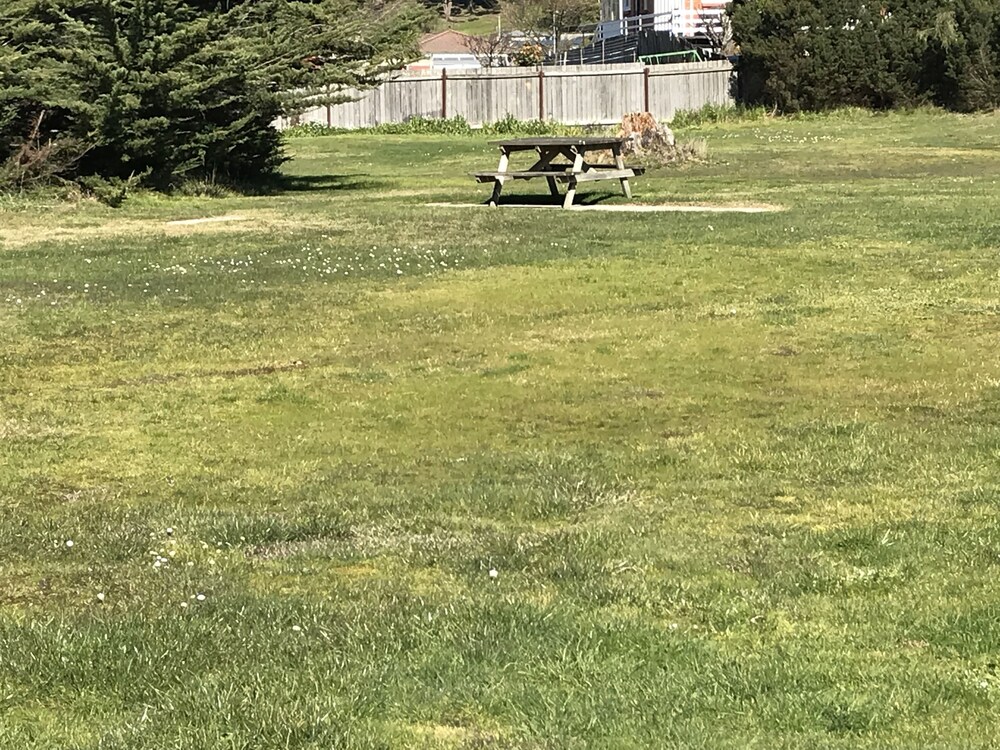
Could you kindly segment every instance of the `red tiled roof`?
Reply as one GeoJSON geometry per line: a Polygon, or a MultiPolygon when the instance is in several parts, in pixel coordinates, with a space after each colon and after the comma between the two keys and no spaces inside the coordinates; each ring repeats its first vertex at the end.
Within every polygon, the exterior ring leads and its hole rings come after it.
{"type": "Polygon", "coordinates": [[[420,49],[423,54],[446,53],[466,53],[470,51],[468,44],[470,36],[453,30],[446,30],[440,32],[424,35],[420,41],[420,49]]]}

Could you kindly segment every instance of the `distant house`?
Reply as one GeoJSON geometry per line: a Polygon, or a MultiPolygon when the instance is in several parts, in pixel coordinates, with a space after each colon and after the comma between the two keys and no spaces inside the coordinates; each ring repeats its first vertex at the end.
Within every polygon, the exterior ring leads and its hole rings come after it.
{"type": "Polygon", "coordinates": [[[706,26],[714,31],[720,29],[720,21],[729,0],[601,0],[600,36],[606,38],[633,33],[642,29],[654,29],[658,31],[669,31],[679,37],[692,40],[705,38],[708,34],[706,26]]]}
{"type": "Polygon", "coordinates": [[[480,62],[470,49],[470,36],[453,30],[447,30],[424,35],[420,41],[420,51],[424,57],[406,67],[411,70],[472,69],[477,69],[481,67],[480,62]]]}

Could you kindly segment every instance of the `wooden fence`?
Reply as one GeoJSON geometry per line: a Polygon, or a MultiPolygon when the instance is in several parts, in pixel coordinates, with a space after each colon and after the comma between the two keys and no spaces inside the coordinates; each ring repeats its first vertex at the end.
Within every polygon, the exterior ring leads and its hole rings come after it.
{"type": "Polygon", "coordinates": [[[707,104],[732,105],[732,67],[726,60],[649,66],[634,64],[558,66],[535,68],[503,68],[401,73],[370,92],[349,92],[358,97],[355,101],[317,107],[293,118],[281,118],[276,124],[281,129],[295,124],[314,123],[349,129],[370,127],[385,123],[400,123],[416,117],[431,118],[463,117],[473,128],[511,116],[519,120],[549,120],[571,125],[596,125],[618,123],[626,112],[647,111],[666,122],[679,110],[698,109],[707,104]]]}

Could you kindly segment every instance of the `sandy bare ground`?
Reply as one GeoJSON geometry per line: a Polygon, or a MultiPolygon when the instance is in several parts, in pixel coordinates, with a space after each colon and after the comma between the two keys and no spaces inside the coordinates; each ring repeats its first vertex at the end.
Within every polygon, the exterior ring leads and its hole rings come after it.
{"type": "Polygon", "coordinates": [[[314,215],[293,215],[270,210],[256,210],[215,216],[164,218],[89,220],[67,213],[54,212],[47,217],[38,216],[0,224],[0,247],[15,248],[46,242],[70,241],[74,242],[115,237],[140,236],[144,237],[201,234],[299,231],[303,229],[336,229],[338,225],[328,216],[318,212],[314,215]]]}
{"type": "MultiPolygon", "coordinates": [[[[44,242],[84,242],[89,239],[136,236],[148,237],[202,234],[300,231],[304,229],[334,230],[340,227],[330,216],[319,213],[295,215],[264,209],[222,215],[168,218],[126,219],[110,219],[86,218],[67,212],[55,211],[46,216],[8,216],[12,221],[0,222],[0,247],[11,248],[23,247],[44,242]]],[[[786,210],[783,206],[759,203],[689,203],[685,204],[648,204],[576,205],[569,210],[582,212],[641,213],[678,212],[699,213],[765,213],[786,210]]],[[[562,210],[559,204],[529,204],[503,203],[501,209],[531,209],[562,210]]],[[[481,203],[426,203],[429,208],[489,208],[481,203]]]]}

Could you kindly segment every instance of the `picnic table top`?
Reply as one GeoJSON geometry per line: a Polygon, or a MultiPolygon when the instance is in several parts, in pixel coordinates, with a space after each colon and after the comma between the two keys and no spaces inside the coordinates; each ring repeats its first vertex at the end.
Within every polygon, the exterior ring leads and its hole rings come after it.
{"type": "Polygon", "coordinates": [[[502,147],[569,147],[573,146],[580,147],[598,148],[607,147],[623,143],[626,139],[621,137],[607,136],[585,136],[581,137],[528,137],[491,141],[490,144],[502,147]]]}

